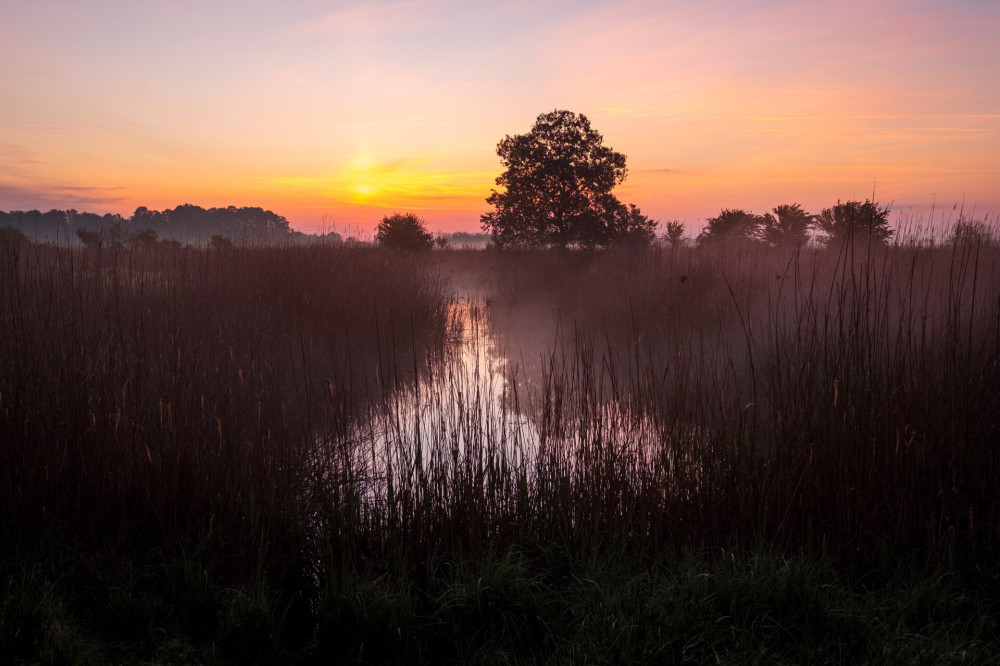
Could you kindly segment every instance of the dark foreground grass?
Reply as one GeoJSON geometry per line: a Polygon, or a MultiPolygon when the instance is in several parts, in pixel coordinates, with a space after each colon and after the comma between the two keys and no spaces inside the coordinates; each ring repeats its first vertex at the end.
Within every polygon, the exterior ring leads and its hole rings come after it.
{"type": "Polygon", "coordinates": [[[1000,250],[975,238],[945,247],[837,248],[782,251],[756,246],[587,253],[437,252],[423,258],[368,248],[334,247],[76,251],[46,246],[0,247],[0,662],[27,663],[622,663],[997,663],[1000,557],[1000,250]],[[499,394],[444,348],[459,324],[473,327],[491,322],[488,353],[509,349],[499,394]],[[458,276],[488,297],[461,322],[449,318],[450,297],[437,270],[458,276]],[[433,406],[404,419],[401,409],[412,402],[433,406]]]}
{"type": "Polygon", "coordinates": [[[874,581],[851,579],[825,561],[805,556],[787,557],[762,549],[741,554],[724,551],[664,553],[654,561],[624,557],[615,548],[599,554],[549,550],[490,552],[471,560],[429,560],[417,571],[403,566],[340,572],[323,582],[308,624],[290,616],[285,602],[262,582],[224,587],[197,552],[176,560],[149,558],[92,566],[81,560],[57,562],[42,559],[23,569],[6,566],[0,620],[0,657],[7,663],[469,663],[809,663],[994,663],[998,661],[998,570],[942,573],[902,567],[890,577],[874,581]]]}

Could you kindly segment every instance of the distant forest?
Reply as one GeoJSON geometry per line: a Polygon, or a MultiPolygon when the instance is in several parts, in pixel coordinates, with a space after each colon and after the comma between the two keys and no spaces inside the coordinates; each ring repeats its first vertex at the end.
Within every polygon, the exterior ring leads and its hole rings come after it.
{"type": "Polygon", "coordinates": [[[196,205],[185,204],[158,212],[140,205],[128,219],[119,214],[103,214],[54,209],[44,213],[37,210],[0,212],[0,227],[11,227],[19,230],[30,239],[39,242],[86,242],[88,238],[112,240],[123,237],[166,240],[192,244],[206,244],[216,237],[232,242],[302,242],[319,240],[342,242],[341,235],[333,231],[321,235],[305,234],[291,229],[286,218],[271,211],[256,207],[204,208],[196,205]]]}
{"type": "MultiPolygon", "coordinates": [[[[151,210],[144,206],[138,207],[130,217],[110,213],[102,215],[94,213],[54,209],[44,212],[37,210],[0,212],[0,229],[11,228],[18,230],[31,241],[57,243],[114,243],[129,240],[142,243],[161,241],[189,244],[252,243],[363,242],[350,237],[345,240],[342,235],[333,230],[320,234],[308,234],[291,229],[285,217],[259,207],[204,208],[190,203],[161,211],[151,210]]],[[[456,232],[437,236],[453,247],[485,246],[490,240],[489,234],[456,232]]]]}

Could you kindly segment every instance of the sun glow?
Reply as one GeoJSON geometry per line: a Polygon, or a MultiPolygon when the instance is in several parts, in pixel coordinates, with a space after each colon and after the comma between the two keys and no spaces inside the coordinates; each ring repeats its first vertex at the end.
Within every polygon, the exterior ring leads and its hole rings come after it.
{"type": "Polygon", "coordinates": [[[333,200],[337,203],[397,210],[409,209],[424,210],[428,209],[445,210],[479,207],[495,177],[494,173],[486,171],[466,171],[448,167],[434,153],[413,155],[400,159],[377,159],[368,153],[362,153],[351,160],[350,165],[339,173],[333,173],[328,180],[328,189],[333,200]]]}
{"type": "Polygon", "coordinates": [[[357,183],[352,186],[351,190],[355,195],[355,199],[360,202],[367,202],[379,191],[377,187],[367,183],[357,183]]]}
{"type": "Polygon", "coordinates": [[[130,214],[138,205],[161,209],[182,204],[260,206],[286,216],[294,228],[313,230],[328,219],[370,230],[383,214],[413,211],[436,230],[477,230],[496,176],[503,170],[495,151],[497,140],[528,131],[537,114],[560,108],[586,114],[610,146],[628,156],[629,178],[616,193],[654,219],[687,221],[692,229],[725,206],[764,210],[781,203],[800,202],[812,212],[837,200],[872,196],[900,207],[964,203],[981,214],[1000,210],[996,156],[1000,151],[1000,77],[996,77],[1000,16],[995,3],[845,3],[731,3],[711,3],[587,2],[534,12],[515,3],[501,9],[451,3],[353,3],[348,11],[324,12],[315,1],[293,0],[277,5],[218,0],[219,12],[207,17],[201,3],[118,3],[0,3],[0,210],[69,209],[130,214]],[[234,11],[246,19],[239,31],[228,29],[234,11]],[[123,39],[105,41],[109,29],[123,39]]]}

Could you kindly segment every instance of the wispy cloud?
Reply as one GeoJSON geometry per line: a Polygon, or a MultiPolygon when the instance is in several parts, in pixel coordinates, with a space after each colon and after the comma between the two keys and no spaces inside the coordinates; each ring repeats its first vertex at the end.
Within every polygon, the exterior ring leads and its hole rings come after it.
{"type": "Polygon", "coordinates": [[[9,171],[14,165],[23,166],[30,166],[43,163],[39,160],[36,152],[20,144],[6,143],[0,143],[0,161],[9,171]]]}
{"type": "Polygon", "coordinates": [[[0,181],[0,209],[9,210],[13,209],[90,207],[121,203],[127,199],[125,189],[120,187],[69,186],[65,185],[41,186],[29,186],[0,181]]]}
{"type": "Polygon", "coordinates": [[[425,26],[433,20],[440,3],[427,0],[400,0],[396,1],[366,2],[350,3],[299,23],[296,27],[298,31],[309,34],[344,34],[349,35],[387,33],[403,30],[410,30],[425,26]]]}

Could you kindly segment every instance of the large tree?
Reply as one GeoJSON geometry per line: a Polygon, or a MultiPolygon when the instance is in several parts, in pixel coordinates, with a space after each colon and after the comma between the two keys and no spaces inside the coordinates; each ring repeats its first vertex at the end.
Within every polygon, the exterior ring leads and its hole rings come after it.
{"type": "Polygon", "coordinates": [[[504,191],[493,190],[487,201],[496,209],[481,216],[483,229],[491,234],[497,247],[554,245],[561,247],[576,245],[584,247],[607,246],[623,242],[647,242],[653,239],[656,223],[645,216],[634,206],[626,206],[612,194],[613,188],[623,182],[627,174],[625,155],[603,145],[603,138],[591,125],[586,116],[563,110],[539,115],[528,134],[505,137],[496,148],[505,170],[495,181],[504,191]]]}

